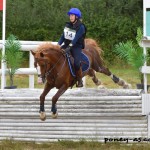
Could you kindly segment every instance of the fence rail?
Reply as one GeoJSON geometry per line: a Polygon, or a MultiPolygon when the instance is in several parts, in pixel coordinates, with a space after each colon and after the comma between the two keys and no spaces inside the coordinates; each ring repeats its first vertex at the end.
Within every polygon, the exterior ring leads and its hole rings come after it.
{"type": "Polygon", "coordinates": [[[46,121],[41,121],[39,118],[39,97],[43,89],[30,89],[30,93],[28,89],[20,89],[8,90],[6,89],[2,92],[0,92],[0,140],[9,139],[25,141],[46,142],[62,140],[69,140],[78,141],[84,139],[88,141],[99,141],[104,142],[104,138],[127,138],[132,139],[141,137],[146,138],[148,137],[148,120],[147,116],[142,116],[142,104],[140,91],[132,90],[108,90],[92,89],[85,88],[81,89],[68,89],[66,93],[60,98],[57,104],[58,112],[58,119],[51,119],[51,99],[54,94],[58,90],[53,89],[48,94],[45,101],[45,109],[47,117],[46,121]]]}
{"type": "MultiPolygon", "coordinates": [[[[51,41],[19,41],[21,44],[21,50],[24,51],[29,51],[30,55],[29,53],[29,68],[19,68],[16,72],[15,74],[21,75],[22,74],[29,75],[29,88],[34,88],[34,75],[38,74],[37,73],[37,71],[34,67],[34,58],[32,54],[31,55],[31,50],[35,50],[39,45],[45,43],[50,42],[51,41]]],[[[0,49],[2,49],[2,40],[0,40],[0,49]]],[[[83,79],[83,84],[85,87],[85,76],[83,79]]],[[[9,72],[8,71],[7,67],[5,70],[5,73],[9,72]]],[[[2,69],[0,69],[0,76],[2,73],[2,69]]],[[[51,42],[53,44],[57,44],[57,42],[51,42]]]]}
{"type": "MultiPolygon", "coordinates": [[[[30,51],[33,50],[35,50],[39,45],[43,43],[49,42],[51,41],[19,41],[21,44],[21,50],[24,51],[28,51],[30,53],[29,56],[29,68],[19,68],[15,74],[19,74],[20,75],[22,74],[29,75],[29,88],[34,88],[34,75],[38,73],[37,72],[35,68],[34,67],[34,58],[31,53],[30,51]]],[[[0,40],[0,49],[2,49],[2,40],[0,40]]],[[[8,71],[7,67],[5,70],[5,73],[9,72],[8,71]]],[[[2,73],[2,69],[0,69],[0,76],[2,73]]],[[[57,42],[56,42],[52,42],[50,43],[57,44],[57,42]]]]}

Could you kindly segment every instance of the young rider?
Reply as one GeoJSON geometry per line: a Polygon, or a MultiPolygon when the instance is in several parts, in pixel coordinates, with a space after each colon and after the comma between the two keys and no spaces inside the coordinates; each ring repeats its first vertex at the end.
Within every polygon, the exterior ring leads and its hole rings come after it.
{"type": "Polygon", "coordinates": [[[78,83],[77,82],[77,87],[83,87],[82,76],[82,71],[80,61],[81,63],[81,54],[82,50],[84,47],[84,41],[86,33],[86,29],[84,25],[81,21],[81,11],[77,8],[71,8],[68,13],[67,13],[70,19],[70,22],[67,22],[64,28],[63,34],[58,42],[59,45],[61,45],[61,49],[65,49],[65,51],[70,51],[72,55],[74,58],[74,67],[76,72],[76,76],[78,83]]]}

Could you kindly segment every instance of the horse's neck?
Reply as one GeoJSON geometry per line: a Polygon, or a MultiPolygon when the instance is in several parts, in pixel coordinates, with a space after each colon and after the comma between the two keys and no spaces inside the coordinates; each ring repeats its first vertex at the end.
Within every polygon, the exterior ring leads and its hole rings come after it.
{"type": "Polygon", "coordinates": [[[62,53],[61,51],[53,51],[53,52],[50,56],[50,61],[53,65],[54,64],[61,62],[65,60],[65,58],[62,53]]]}

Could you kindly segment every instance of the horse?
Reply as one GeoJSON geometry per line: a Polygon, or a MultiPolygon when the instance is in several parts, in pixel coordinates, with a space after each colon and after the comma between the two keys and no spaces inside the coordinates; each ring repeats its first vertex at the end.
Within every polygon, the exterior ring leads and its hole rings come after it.
{"type": "MultiPolygon", "coordinates": [[[[46,118],[46,115],[44,105],[45,98],[52,88],[57,88],[58,90],[54,96],[52,98],[52,107],[51,105],[52,118],[57,118],[58,115],[57,110],[56,104],[59,98],[68,88],[73,87],[76,83],[77,82],[76,78],[72,75],[70,71],[69,66],[66,55],[61,49],[59,45],[55,45],[50,42],[46,42],[46,43],[39,45],[36,51],[31,51],[31,52],[34,57],[34,66],[35,68],[40,67],[40,75],[44,84],[45,80],[46,81],[43,92],[40,96],[40,112],[39,110],[40,116],[40,118],[43,122],[46,118]]],[[[83,71],[83,76],[89,75],[92,79],[94,83],[98,86],[101,84],[95,73],[96,72],[102,73],[110,77],[115,83],[124,88],[130,88],[130,84],[129,84],[115,75],[111,73],[111,72],[106,66],[105,68],[104,62],[101,55],[102,51],[102,50],[98,45],[96,41],[92,39],[85,39],[85,49],[84,47],[83,52],[88,58],[90,63],[89,64],[89,69],[87,69],[84,73],[83,71]]]]}

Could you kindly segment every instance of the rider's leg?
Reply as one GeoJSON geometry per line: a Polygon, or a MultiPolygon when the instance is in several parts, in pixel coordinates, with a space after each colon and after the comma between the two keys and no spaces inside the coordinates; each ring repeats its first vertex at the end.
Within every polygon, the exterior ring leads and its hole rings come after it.
{"type": "Polygon", "coordinates": [[[77,87],[83,87],[82,75],[82,71],[81,66],[79,70],[76,70],[76,76],[78,83],[77,82],[77,87]]]}
{"type": "Polygon", "coordinates": [[[72,55],[74,58],[74,65],[76,72],[76,76],[78,83],[77,82],[77,87],[83,87],[82,76],[82,70],[80,62],[81,62],[81,53],[82,49],[79,47],[73,47],[71,50],[72,55]]]}

